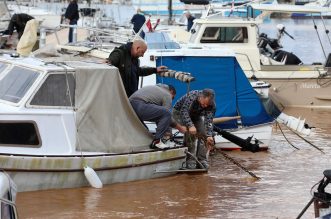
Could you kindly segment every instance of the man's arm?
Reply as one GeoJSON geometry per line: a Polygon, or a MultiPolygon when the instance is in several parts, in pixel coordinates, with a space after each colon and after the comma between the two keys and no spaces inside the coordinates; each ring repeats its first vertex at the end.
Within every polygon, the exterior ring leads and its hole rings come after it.
{"type": "Polygon", "coordinates": [[[109,63],[114,66],[119,67],[120,63],[121,53],[118,49],[114,49],[111,53],[108,58],[109,63]]]}
{"type": "Polygon", "coordinates": [[[185,99],[180,110],[180,114],[183,122],[185,126],[189,127],[194,127],[194,125],[190,117],[190,108],[194,100],[194,96],[193,98],[192,94],[189,94],[185,99]]]}
{"type": "Polygon", "coordinates": [[[162,72],[167,71],[168,68],[165,66],[160,66],[156,68],[150,67],[139,67],[138,71],[138,75],[141,76],[146,76],[156,73],[158,73],[162,72]]]}

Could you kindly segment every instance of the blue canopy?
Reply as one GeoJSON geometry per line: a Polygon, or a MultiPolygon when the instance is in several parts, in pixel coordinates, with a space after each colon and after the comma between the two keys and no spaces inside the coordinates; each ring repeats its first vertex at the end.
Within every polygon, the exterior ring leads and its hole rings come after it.
{"type": "MultiPolygon", "coordinates": [[[[162,56],[157,59],[157,66],[164,65],[173,70],[188,72],[197,79],[189,85],[189,90],[200,90],[206,88],[214,89],[216,94],[215,98],[217,109],[215,117],[235,116],[240,115],[243,126],[250,126],[267,123],[273,121],[272,117],[269,116],[265,110],[256,92],[255,92],[240,66],[235,57],[206,57],[184,56],[162,56]]],[[[171,78],[164,78],[157,76],[157,83],[172,84],[177,89],[177,94],[173,103],[174,103],[183,95],[187,94],[187,86],[175,79],[171,78]]],[[[237,128],[237,123],[236,119],[219,125],[222,128],[237,128]]]]}

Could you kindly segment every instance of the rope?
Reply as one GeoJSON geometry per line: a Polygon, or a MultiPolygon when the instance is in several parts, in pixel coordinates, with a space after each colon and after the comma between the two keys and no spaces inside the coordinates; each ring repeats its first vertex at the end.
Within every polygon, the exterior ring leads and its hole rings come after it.
{"type": "Polygon", "coordinates": [[[286,128],[287,128],[292,132],[298,136],[300,138],[310,145],[318,150],[322,153],[325,154],[325,152],[320,148],[314,144],[303,137],[296,132],[286,126],[286,128]]]}
{"type": "Polygon", "coordinates": [[[316,23],[315,22],[315,18],[314,20],[312,13],[311,15],[314,26],[314,28],[316,31],[319,41],[321,47],[324,55],[326,59],[326,56],[327,58],[326,53],[323,46],[320,36],[318,32],[316,23]]]}
{"type": "Polygon", "coordinates": [[[301,150],[295,146],[288,140],[283,131],[279,123],[279,122],[276,121],[276,126],[278,126],[283,136],[288,143],[294,148],[298,150],[301,150]]]}

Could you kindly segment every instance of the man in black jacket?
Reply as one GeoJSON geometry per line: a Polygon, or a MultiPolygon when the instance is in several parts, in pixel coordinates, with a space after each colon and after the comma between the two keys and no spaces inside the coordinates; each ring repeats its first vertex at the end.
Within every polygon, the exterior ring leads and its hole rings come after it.
{"type": "Polygon", "coordinates": [[[168,68],[165,66],[160,66],[156,68],[148,67],[141,68],[139,65],[139,57],[142,57],[147,49],[146,43],[142,40],[135,40],[134,42],[130,42],[119,47],[114,49],[109,56],[108,60],[110,64],[116,66],[119,70],[126,92],[127,96],[130,97],[138,88],[139,76],[146,76],[150,75],[154,73],[159,73],[164,71],[168,68]]]}
{"type": "MultiPolygon", "coordinates": [[[[133,25],[133,29],[135,33],[138,33],[139,31],[145,23],[146,19],[141,10],[141,9],[138,8],[137,11],[137,13],[132,17],[131,22],[133,25]]],[[[142,30],[141,29],[140,36],[140,37],[144,39],[145,35],[144,31],[142,30]]]]}
{"type": "Polygon", "coordinates": [[[34,17],[24,13],[17,13],[12,16],[7,29],[3,33],[3,35],[12,35],[15,29],[16,29],[18,35],[18,39],[20,39],[23,34],[26,24],[29,20],[34,19],[34,17]]]}
{"type": "MultiPolygon", "coordinates": [[[[66,20],[66,23],[69,23],[69,25],[77,25],[77,22],[79,18],[79,14],[77,0],[71,0],[67,8],[64,16],[66,20]]],[[[69,36],[68,41],[69,43],[73,42],[73,29],[71,26],[69,29],[69,36]]]]}

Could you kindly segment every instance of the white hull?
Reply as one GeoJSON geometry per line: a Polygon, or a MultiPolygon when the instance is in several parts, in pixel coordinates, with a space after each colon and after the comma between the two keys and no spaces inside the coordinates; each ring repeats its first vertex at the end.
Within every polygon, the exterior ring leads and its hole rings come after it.
{"type": "MultiPolygon", "coordinates": [[[[241,139],[246,139],[249,137],[253,136],[252,140],[257,139],[260,141],[259,146],[260,146],[260,150],[267,150],[271,140],[272,134],[272,124],[267,124],[263,125],[246,128],[242,128],[235,130],[231,130],[230,132],[238,137],[243,138],[241,139]]],[[[216,144],[216,148],[218,148],[224,150],[239,150],[242,148],[237,145],[218,135],[215,138],[216,144]]]]}
{"type": "Polygon", "coordinates": [[[94,169],[103,184],[108,184],[160,177],[170,175],[172,171],[179,169],[185,159],[185,148],[178,148],[165,151],[141,151],[136,153],[122,154],[112,154],[92,155],[81,158],[80,155],[72,156],[40,156],[18,155],[16,156],[0,154],[0,162],[1,166],[11,177],[17,186],[19,192],[50,189],[69,188],[88,186],[89,184],[84,175],[83,163],[85,159],[88,166],[94,169]],[[160,173],[163,171],[169,171],[169,173],[160,173]]]}

